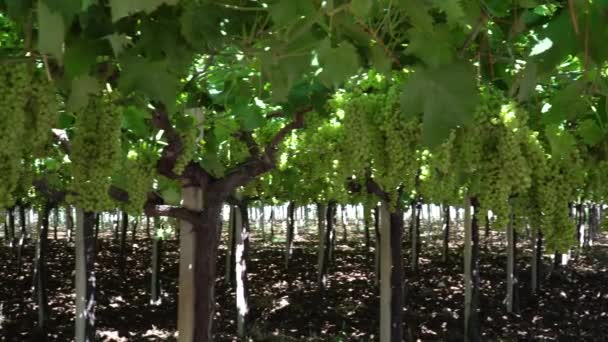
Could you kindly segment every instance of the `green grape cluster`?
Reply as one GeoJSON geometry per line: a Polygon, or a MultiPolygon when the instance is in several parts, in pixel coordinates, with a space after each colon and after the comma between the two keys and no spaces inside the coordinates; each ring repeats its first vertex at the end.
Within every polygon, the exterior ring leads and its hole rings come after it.
{"type": "Polygon", "coordinates": [[[577,193],[583,185],[584,179],[584,173],[583,162],[577,149],[573,149],[568,155],[559,157],[553,156],[547,160],[547,171],[544,178],[539,181],[537,194],[538,202],[542,215],[540,222],[540,228],[545,236],[547,247],[549,251],[564,251],[574,244],[575,221],[570,217],[569,203],[577,197],[577,193]]]}
{"type": "Polygon", "coordinates": [[[542,216],[543,210],[540,203],[542,199],[541,197],[545,195],[541,190],[545,180],[548,176],[549,168],[547,154],[538,138],[538,134],[530,133],[527,138],[522,150],[531,171],[530,186],[526,192],[518,196],[522,201],[525,200],[527,204],[526,215],[529,219],[530,224],[537,228],[542,226],[542,216]]]}
{"type": "Polygon", "coordinates": [[[384,163],[379,162],[374,164],[378,174],[378,181],[384,190],[390,194],[396,194],[399,187],[407,190],[414,189],[417,175],[421,164],[421,157],[420,153],[422,125],[421,116],[408,120],[404,120],[402,114],[400,107],[400,99],[401,87],[398,83],[389,88],[386,94],[385,101],[382,111],[375,116],[382,119],[378,122],[384,144],[383,149],[379,155],[385,157],[375,159],[384,163]]]}
{"type": "Polygon", "coordinates": [[[427,159],[426,163],[422,168],[420,180],[420,191],[423,197],[434,203],[456,204],[461,202],[459,195],[458,172],[455,172],[455,165],[457,161],[455,158],[455,144],[456,132],[452,131],[447,140],[434,150],[427,159]]]}
{"type": "Polygon", "coordinates": [[[381,112],[384,102],[384,96],[380,94],[368,94],[356,92],[344,96],[343,104],[344,120],[344,152],[347,157],[345,165],[351,172],[359,178],[363,178],[364,173],[371,165],[371,156],[375,157],[374,148],[378,148],[377,137],[378,135],[377,126],[373,125],[371,119],[373,115],[381,112]]]}
{"type": "Polygon", "coordinates": [[[460,129],[455,140],[455,148],[463,170],[468,176],[467,186],[469,190],[469,194],[475,196],[479,200],[481,213],[491,210],[496,219],[495,226],[502,228],[507,226],[510,210],[510,201],[513,196],[519,196],[526,193],[531,184],[531,175],[532,171],[524,154],[525,146],[530,133],[526,127],[527,114],[503,96],[500,91],[488,88],[482,90],[481,102],[476,111],[473,125],[460,129]]]}
{"type": "Polygon", "coordinates": [[[28,66],[24,63],[16,63],[14,64],[0,64],[0,116],[0,207],[7,207],[14,203],[13,193],[17,186],[22,168],[22,158],[24,153],[25,127],[26,122],[25,107],[27,99],[27,90],[30,85],[30,75],[28,71],[28,66]]]}
{"type": "Polygon", "coordinates": [[[31,148],[32,152],[38,155],[42,153],[49,142],[51,137],[51,130],[57,123],[59,115],[59,105],[57,97],[57,93],[54,85],[45,77],[41,73],[37,73],[31,85],[31,91],[29,95],[29,100],[27,105],[28,123],[28,133],[31,137],[31,148]]]}
{"type": "Polygon", "coordinates": [[[72,193],[67,200],[87,211],[101,212],[113,208],[113,202],[109,196],[108,191],[111,184],[111,178],[120,161],[121,145],[121,129],[122,115],[121,108],[117,103],[117,97],[114,93],[94,96],[90,97],[87,106],[77,114],[70,158],[72,163],[72,178],[71,189],[72,193]]]}
{"type": "Polygon", "coordinates": [[[173,168],[173,172],[176,174],[181,175],[185,169],[188,164],[192,161],[195,155],[196,151],[198,134],[198,130],[195,126],[187,130],[186,130],[180,134],[182,148],[173,168]]]}
{"type": "Polygon", "coordinates": [[[136,215],[140,214],[147,200],[147,194],[152,189],[155,175],[155,163],[148,159],[142,158],[138,156],[137,158],[126,158],[122,164],[119,172],[123,181],[120,185],[122,189],[126,191],[129,195],[129,199],[127,203],[122,204],[122,209],[131,214],[136,215]]]}

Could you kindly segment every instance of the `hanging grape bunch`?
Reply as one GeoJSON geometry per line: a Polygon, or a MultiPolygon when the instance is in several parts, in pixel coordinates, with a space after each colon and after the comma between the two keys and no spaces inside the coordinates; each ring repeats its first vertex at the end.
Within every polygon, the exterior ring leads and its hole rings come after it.
{"type": "Polygon", "coordinates": [[[87,211],[99,212],[114,207],[108,193],[111,182],[111,177],[118,165],[121,149],[121,107],[116,104],[117,95],[111,94],[104,94],[90,97],[87,105],[77,116],[74,131],[74,136],[71,155],[73,180],[71,186],[72,194],[68,197],[69,201],[87,211]]]}
{"type": "Polygon", "coordinates": [[[29,138],[31,139],[31,150],[34,154],[38,155],[43,153],[45,148],[49,142],[52,135],[51,129],[56,126],[59,115],[59,106],[57,98],[56,90],[53,84],[41,71],[34,75],[31,85],[31,90],[26,108],[28,125],[27,126],[29,138]]]}
{"type": "Polygon", "coordinates": [[[30,77],[25,63],[18,63],[14,64],[0,64],[0,109],[0,207],[6,207],[12,205],[14,201],[12,195],[18,182],[22,166],[23,146],[23,138],[24,140],[26,118],[24,109],[27,97],[27,90],[30,84],[30,77]]]}

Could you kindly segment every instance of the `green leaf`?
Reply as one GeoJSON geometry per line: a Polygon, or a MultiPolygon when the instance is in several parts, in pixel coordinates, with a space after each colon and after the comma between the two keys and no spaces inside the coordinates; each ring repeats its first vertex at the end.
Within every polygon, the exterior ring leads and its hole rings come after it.
{"type": "Polygon", "coordinates": [[[392,59],[387,54],[385,50],[380,46],[380,45],[376,44],[371,47],[370,52],[371,56],[370,57],[371,63],[373,68],[382,73],[390,72],[392,65],[392,59]]]}
{"type": "Polygon", "coordinates": [[[205,153],[202,157],[199,164],[207,171],[213,176],[219,178],[224,176],[226,169],[226,167],[222,164],[218,158],[217,153],[205,153]]]}
{"type": "Polygon", "coordinates": [[[136,136],[140,138],[146,138],[149,134],[149,127],[146,121],[150,118],[150,113],[147,111],[133,106],[129,106],[124,109],[123,115],[123,120],[122,127],[130,131],[136,136]]]}
{"type": "Polygon", "coordinates": [[[373,5],[373,1],[369,0],[352,0],[350,6],[352,13],[356,16],[360,18],[366,18],[368,15],[373,5]]]}
{"type": "Polygon", "coordinates": [[[546,126],[545,133],[550,144],[552,152],[552,154],[555,158],[559,158],[568,154],[573,150],[576,144],[575,138],[567,131],[562,128],[561,125],[555,124],[546,126]]]}
{"type": "Polygon", "coordinates": [[[455,26],[464,24],[465,14],[461,0],[433,0],[434,5],[446,14],[448,24],[451,26],[455,26]]]}
{"type": "Polygon", "coordinates": [[[110,4],[112,16],[112,20],[115,22],[123,18],[135,13],[142,12],[151,13],[159,7],[164,4],[171,5],[176,5],[180,0],[110,0],[110,4]]]}
{"type": "Polygon", "coordinates": [[[45,158],[43,159],[43,163],[44,165],[46,170],[50,171],[54,171],[59,169],[61,165],[61,162],[56,159],[52,158],[45,158]]]}
{"type": "Polygon", "coordinates": [[[270,14],[272,19],[276,26],[280,27],[293,25],[299,21],[303,17],[310,17],[315,14],[316,10],[313,4],[310,0],[280,0],[270,7],[270,14]]]}
{"type": "Polygon", "coordinates": [[[58,60],[61,61],[63,56],[63,49],[64,37],[66,29],[63,17],[60,12],[52,12],[44,1],[39,1],[37,10],[38,16],[39,33],[38,40],[38,48],[41,53],[45,54],[49,54],[53,56],[58,60]]]}
{"type": "Polygon", "coordinates": [[[487,9],[492,15],[492,16],[499,17],[504,17],[508,15],[512,7],[512,5],[511,1],[497,0],[487,0],[485,1],[484,2],[485,6],[487,9]]]}
{"type": "Polygon", "coordinates": [[[185,6],[180,19],[181,32],[188,43],[195,47],[204,49],[209,48],[213,48],[221,43],[222,36],[220,26],[222,18],[216,8],[210,4],[202,3],[196,3],[192,2],[185,6]]]}
{"type": "Polygon", "coordinates": [[[470,65],[462,63],[456,63],[436,69],[424,69],[416,71],[406,82],[401,97],[401,103],[404,119],[408,120],[423,112],[423,140],[429,147],[435,147],[446,139],[453,128],[468,124],[471,120],[478,101],[478,93],[475,72],[470,65]]]}
{"type": "Polygon", "coordinates": [[[247,101],[241,101],[235,105],[235,107],[231,110],[236,117],[241,123],[243,128],[247,131],[251,131],[262,126],[265,122],[265,118],[257,107],[247,101]]]}
{"type": "Polygon", "coordinates": [[[560,15],[550,21],[545,29],[538,33],[541,41],[546,38],[547,42],[551,42],[551,47],[545,51],[533,57],[538,63],[540,73],[554,73],[555,67],[571,55],[576,55],[580,48],[581,44],[572,27],[571,18],[568,11],[562,11],[560,15]]]}
{"type": "Polygon", "coordinates": [[[297,7],[293,5],[291,0],[281,0],[274,4],[270,9],[270,14],[273,21],[277,26],[286,26],[296,20],[298,15],[297,7]]]}
{"type": "Polygon", "coordinates": [[[98,41],[92,40],[86,40],[76,40],[66,47],[64,59],[65,71],[68,78],[73,78],[82,74],[88,74],[91,68],[96,62],[97,57],[100,51],[100,46],[98,45],[98,41]]]}
{"type": "Polygon", "coordinates": [[[272,99],[277,103],[283,102],[287,97],[293,85],[298,82],[307,71],[311,69],[311,58],[309,55],[295,56],[275,56],[270,53],[265,53],[260,56],[262,63],[262,71],[264,78],[270,82],[272,87],[272,99]]]}
{"type": "Polygon", "coordinates": [[[433,18],[429,12],[430,9],[426,1],[422,0],[410,0],[406,1],[398,1],[397,4],[399,6],[404,10],[408,17],[412,26],[420,30],[425,31],[431,31],[433,26],[433,18]]]}
{"type": "Polygon", "coordinates": [[[32,6],[33,0],[7,0],[5,1],[7,9],[7,12],[10,17],[17,20],[20,20],[28,15],[32,6]]]}
{"type": "Polygon", "coordinates": [[[74,16],[82,10],[81,0],[44,0],[47,5],[51,11],[61,13],[67,23],[71,22],[74,16]]]}
{"type": "Polygon", "coordinates": [[[152,62],[140,57],[129,56],[123,59],[121,64],[122,68],[122,72],[119,82],[119,88],[126,94],[133,92],[139,92],[147,96],[152,100],[162,102],[170,109],[174,107],[177,97],[180,81],[177,75],[170,73],[165,63],[161,61],[156,62],[152,62]]]}
{"type": "Polygon", "coordinates": [[[580,136],[584,143],[590,146],[593,146],[604,140],[605,134],[601,127],[599,126],[595,120],[591,119],[587,119],[578,123],[576,132],[580,136]]]}
{"type": "Polygon", "coordinates": [[[72,81],[71,90],[68,101],[67,106],[67,110],[71,112],[77,112],[86,106],[89,100],[89,96],[97,93],[101,90],[101,83],[96,79],[92,77],[87,75],[83,75],[75,78],[72,81]]]}
{"type": "Polygon", "coordinates": [[[526,65],[525,69],[520,72],[521,76],[517,79],[518,85],[518,89],[517,98],[518,102],[525,102],[529,100],[535,93],[537,82],[537,68],[536,63],[530,62],[526,65]]]}
{"type": "Polygon", "coordinates": [[[86,11],[89,7],[97,4],[98,2],[98,0],[82,0],[82,5],[81,9],[84,11],[86,11]]]}
{"type": "Polygon", "coordinates": [[[550,102],[551,106],[550,110],[542,116],[542,122],[546,124],[551,123],[560,123],[564,120],[573,119],[582,114],[587,114],[588,105],[582,95],[585,86],[583,82],[573,82],[553,95],[550,102]]]}
{"type": "Polygon", "coordinates": [[[72,127],[75,121],[75,117],[72,115],[66,112],[61,112],[59,115],[58,124],[58,128],[61,129],[66,129],[72,127]]]}
{"type": "Polygon", "coordinates": [[[166,188],[161,190],[161,196],[166,203],[170,205],[179,205],[181,201],[181,193],[179,189],[175,187],[168,187],[166,188]]]}
{"type": "Polygon", "coordinates": [[[359,57],[357,51],[353,45],[346,41],[342,41],[337,47],[333,48],[329,39],[327,39],[320,45],[318,53],[319,64],[323,69],[320,75],[320,79],[328,86],[338,86],[344,82],[347,78],[357,73],[360,66],[359,57]]]}
{"type": "Polygon", "coordinates": [[[444,25],[435,25],[432,31],[424,31],[415,27],[407,31],[410,41],[405,54],[412,54],[416,56],[422,61],[429,66],[435,68],[445,64],[449,64],[453,60],[454,52],[454,39],[452,39],[448,27],[444,25]]]}
{"type": "Polygon", "coordinates": [[[120,34],[114,33],[108,36],[105,38],[109,41],[115,56],[117,57],[122,54],[125,48],[133,44],[126,34],[120,34]]]}

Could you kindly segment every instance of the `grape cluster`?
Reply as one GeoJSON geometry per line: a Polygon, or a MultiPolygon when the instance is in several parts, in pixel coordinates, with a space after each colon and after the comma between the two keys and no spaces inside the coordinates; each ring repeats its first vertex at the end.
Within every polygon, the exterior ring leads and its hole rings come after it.
{"type": "Polygon", "coordinates": [[[127,212],[133,215],[137,215],[140,214],[146,202],[148,192],[152,189],[155,173],[155,163],[150,160],[137,155],[136,157],[126,158],[123,162],[119,170],[122,181],[120,187],[129,194],[129,198],[128,202],[122,204],[122,209],[127,212]]]}
{"type": "Polygon", "coordinates": [[[27,97],[26,89],[30,86],[30,75],[28,71],[28,66],[24,63],[16,63],[14,64],[0,64],[0,109],[0,207],[7,207],[14,203],[13,193],[16,188],[22,168],[22,159],[24,152],[25,125],[26,121],[25,108],[27,97]]]}
{"type": "Polygon", "coordinates": [[[426,159],[426,165],[423,164],[420,181],[420,191],[423,197],[434,203],[457,204],[461,202],[459,196],[458,171],[456,173],[454,168],[456,163],[454,151],[455,144],[456,132],[452,131],[447,140],[435,149],[426,159]]]}
{"type": "Polygon", "coordinates": [[[345,166],[354,174],[359,178],[363,178],[365,170],[371,166],[371,157],[374,156],[374,148],[377,148],[378,142],[377,138],[379,133],[376,126],[371,121],[372,116],[381,112],[384,100],[384,96],[380,94],[368,94],[359,92],[355,92],[344,97],[343,102],[343,108],[337,108],[344,111],[344,153],[349,157],[345,161],[345,166]]]}
{"type": "Polygon", "coordinates": [[[180,134],[182,148],[173,168],[173,172],[176,174],[181,175],[185,169],[188,164],[192,161],[195,155],[196,151],[198,134],[198,130],[195,126],[187,130],[186,130],[180,134]]]}
{"type": "Polygon", "coordinates": [[[467,175],[466,185],[469,194],[476,197],[480,204],[479,212],[486,212],[491,210],[496,218],[495,226],[505,228],[511,211],[510,204],[513,197],[522,195],[526,193],[531,184],[531,168],[524,154],[525,146],[528,142],[529,132],[526,125],[527,114],[506,98],[497,90],[489,88],[482,90],[481,101],[474,116],[474,123],[457,131],[457,136],[455,140],[456,160],[460,160],[462,169],[467,175]]]}
{"type": "Polygon", "coordinates": [[[409,120],[404,120],[400,106],[401,85],[397,82],[388,89],[382,111],[375,116],[382,135],[383,149],[379,154],[382,158],[375,158],[379,162],[374,164],[378,174],[378,181],[384,190],[390,194],[397,194],[399,188],[410,190],[415,188],[417,174],[425,157],[421,152],[421,138],[422,126],[421,115],[409,120]]]}
{"type": "Polygon", "coordinates": [[[56,90],[53,84],[41,73],[34,74],[34,76],[27,106],[28,124],[28,133],[31,138],[31,151],[37,155],[41,155],[49,142],[51,137],[51,130],[57,123],[59,112],[59,107],[56,90]]]}
{"type": "Polygon", "coordinates": [[[117,95],[107,93],[102,95],[91,96],[86,107],[77,114],[70,158],[72,163],[72,182],[71,186],[72,194],[68,197],[69,201],[87,211],[101,212],[113,208],[113,202],[109,196],[108,191],[111,184],[111,178],[120,161],[121,145],[121,108],[117,103],[117,95]]]}

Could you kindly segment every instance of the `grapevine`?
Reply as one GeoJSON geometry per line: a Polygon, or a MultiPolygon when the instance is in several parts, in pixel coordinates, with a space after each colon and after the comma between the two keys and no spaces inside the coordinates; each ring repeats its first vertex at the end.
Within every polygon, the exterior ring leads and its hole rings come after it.
{"type": "Polygon", "coordinates": [[[12,65],[4,64],[0,64],[0,105],[0,207],[8,207],[14,203],[13,193],[19,180],[22,167],[22,158],[24,151],[24,145],[26,116],[24,111],[27,98],[27,92],[30,82],[28,67],[24,62],[12,65]]]}
{"type": "Polygon", "coordinates": [[[31,90],[27,106],[28,122],[28,133],[31,137],[31,150],[36,154],[42,154],[51,137],[51,129],[55,127],[59,114],[59,107],[56,90],[53,84],[41,73],[37,73],[31,85],[31,90]]]}
{"type": "Polygon", "coordinates": [[[112,176],[118,164],[121,151],[121,108],[116,103],[117,97],[113,93],[90,97],[87,105],[77,116],[74,131],[74,136],[71,155],[73,180],[71,186],[72,193],[68,200],[87,211],[101,212],[113,207],[113,203],[108,194],[112,176]]]}

